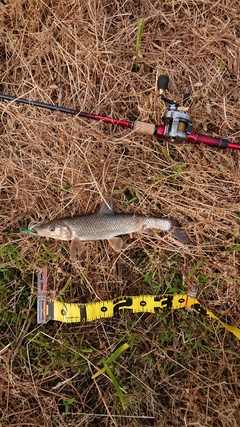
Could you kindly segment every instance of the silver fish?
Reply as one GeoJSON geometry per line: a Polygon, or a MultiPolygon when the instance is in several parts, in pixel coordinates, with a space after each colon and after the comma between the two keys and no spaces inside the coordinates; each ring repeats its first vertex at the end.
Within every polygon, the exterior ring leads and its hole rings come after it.
{"type": "Polygon", "coordinates": [[[182,243],[190,244],[190,240],[186,233],[181,229],[179,223],[173,219],[165,219],[153,217],[146,217],[142,215],[120,214],[115,214],[113,210],[105,203],[103,203],[98,213],[82,216],[69,217],[56,219],[46,223],[47,224],[33,226],[31,230],[38,233],[39,236],[48,237],[65,241],[71,240],[70,256],[71,260],[75,260],[77,253],[80,254],[84,247],[84,241],[102,240],[107,239],[112,248],[116,251],[121,251],[123,243],[121,235],[137,232],[141,232],[153,235],[152,229],[159,229],[168,232],[182,243]]]}

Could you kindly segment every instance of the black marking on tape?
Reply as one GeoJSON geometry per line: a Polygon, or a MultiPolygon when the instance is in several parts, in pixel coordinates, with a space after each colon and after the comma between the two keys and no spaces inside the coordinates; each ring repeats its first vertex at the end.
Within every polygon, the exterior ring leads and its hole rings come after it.
{"type": "Polygon", "coordinates": [[[146,301],[142,300],[140,303],[141,306],[146,306],[147,302],[146,304],[146,301]]]}
{"type": "Polygon", "coordinates": [[[200,314],[205,315],[207,315],[207,310],[202,306],[198,303],[194,303],[196,304],[191,305],[191,308],[195,310],[200,314]]]}
{"type": "MultiPolygon", "coordinates": [[[[158,300],[160,301],[161,299],[161,305],[162,309],[167,310],[171,309],[173,305],[173,298],[174,296],[172,295],[171,295],[167,296],[168,297],[162,299],[162,298],[158,300]]],[[[155,298],[154,299],[155,301],[155,298]]]]}
{"type": "Polygon", "coordinates": [[[52,301],[47,301],[48,312],[47,316],[47,320],[54,320],[54,302],[52,301]]]}
{"type": "Polygon", "coordinates": [[[80,317],[80,321],[82,321],[86,322],[87,320],[87,313],[86,306],[84,305],[79,305],[80,317]]]}
{"type": "Polygon", "coordinates": [[[132,305],[133,301],[133,299],[129,297],[125,297],[127,298],[121,298],[114,300],[114,309],[113,307],[114,316],[115,316],[119,313],[119,309],[125,309],[129,310],[132,305]]]}

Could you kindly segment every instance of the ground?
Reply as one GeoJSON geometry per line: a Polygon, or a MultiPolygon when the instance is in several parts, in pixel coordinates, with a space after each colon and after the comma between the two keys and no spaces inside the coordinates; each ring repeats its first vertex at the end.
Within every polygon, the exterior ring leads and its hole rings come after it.
{"type": "MultiPolygon", "coordinates": [[[[239,340],[216,321],[185,310],[178,310],[150,315],[125,312],[116,317],[84,324],[66,324],[50,321],[44,325],[36,325],[37,272],[47,265],[48,277],[47,297],[68,302],[90,302],[128,295],[186,293],[188,275],[192,276],[197,287],[199,301],[226,323],[239,326],[239,274],[240,164],[238,150],[222,150],[206,146],[163,142],[152,136],[138,134],[128,129],[61,113],[1,100],[0,229],[0,347],[0,425],[5,426],[76,426],[238,427],[239,423],[239,340]],[[167,234],[157,231],[155,236],[125,235],[122,253],[116,253],[106,241],[86,243],[84,251],[75,263],[69,260],[69,243],[21,233],[33,221],[43,222],[58,217],[97,212],[104,197],[113,198],[116,212],[150,215],[177,219],[191,239],[191,245],[183,245],[167,234]],[[95,378],[91,376],[107,364],[108,370],[95,378]],[[127,348],[120,354],[115,353],[124,343],[127,348]]],[[[0,53],[1,93],[127,120],[161,124],[166,108],[159,99],[156,85],[159,74],[168,74],[170,81],[167,96],[181,103],[183,94],[192,92],[192,104],[189,111],[195,132],[228,139],[239,145],[240,47],[239,0],[202,1],[164,0],[125,1],[1,0],[0,53]],[[141,38],[138,29],[144,23],[141,38]]]]}

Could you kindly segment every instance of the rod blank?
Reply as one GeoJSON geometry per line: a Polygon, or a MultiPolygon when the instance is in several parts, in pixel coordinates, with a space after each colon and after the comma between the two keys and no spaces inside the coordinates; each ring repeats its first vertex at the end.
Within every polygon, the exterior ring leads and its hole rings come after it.
{"type": "MultiPolygon", "coordinates": [[[[44,108],[54,111],[58,111],[69,114],[94,120],[100,121],[111,124],[135,130],[137,134],[138,133],[148,135],[157,135],[160,139],[164,139],[164,126],[156,126],[158,125],[137,121],[133,122],[95,114],[85,112],[45,103],[37,101],[33,101],[4,94],[0,94],[0,99],[12,101],[37,107],[44,108]]],[[[201,134],[191,134],[193,133],[187,135],[187,141],[194,144],[203,144],[224,149],[228,148],[236,150],[240,150],[240,144],[235,144],[229,141],[201,134]]],[[[161,75],[158,80],[158,85],[167,87],[168,83],[168,77],[161,75]]]]}

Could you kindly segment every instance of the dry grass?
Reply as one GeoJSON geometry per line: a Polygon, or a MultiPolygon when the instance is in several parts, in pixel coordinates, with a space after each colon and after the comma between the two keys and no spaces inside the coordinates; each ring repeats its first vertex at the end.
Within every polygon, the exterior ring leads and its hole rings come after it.
{"type": "MultiPolygon", "coordinates": [[[[179,313],[169,314],[146,321],[146,317],[127,315],[120,318],[81,326],[50,324],[37,328],[36,323],[36,288],[32,275],[47,262],[49,274],[49,295],[57,297],[70,275],[73,279],[64,296],[67,301],[90,301],[124,295],[184,290],[183,280],[200,259],[204,261],[198,271],[200,299],[226,321],[239,326],[237,307],[239,299],[239,250],[230,249],[239,245],[240,189],[239,152],[218,150],[207,147],[161,143],[152,137],[135,135],[126,130],[61,114],[1,101],[1,117],[1,182],[0,249],[1,253],[0,288],[1,292],[0,409],[2,426],[110,426],[237,427],[239,423],[239,344],[235,338],[212,322],[179,313]],[[192,243],[187,249],[168,236],[159,234],[159,239],[124,236],[124,251],[119,256],[104,242],[89,243],[78,262],[70,264],[68,243],[41,240],[18,232],[30,222],[96,211],[103,196],[113,193],[117,211],[161,215],[178,219],[191,237],[192,243]],[[98,362],[107,357],[123,342],[131,342],[131,351],[121,356],[114,371],[125,396],[126,412],[121,408],[115,390],[107,377],[101,377],[95,382],[90,378],[98,362]],[[128,205],[129,195],[126,186],[131,187],[138,200],[128,205]],[[69,415],[64,414],[64,402],[71,398],[75,399],[69,409],[69,415]],[[181,164],[186,165],[176,179],[176,172],[181,164]],[[69,191],[58,191],[68,185],[72,185],[69,191]],[[42,243],[47,246],[52,258],[44,250],[42,243]]],[[[159,107],[156,90],[156,77],[162,73],[170,75],[170,95],[180,102],[183,93],[191,91],[194,97],[191,114],[195,131],[225,138],[240,144],[239,119],[240,59],[239,0],[200,1],[166,0],[123,1],[5,0],[0,3],[1,19],[0,65],[2,92],[129,120],[138,119],[160,124],[163,112],[159,107]],[[138,73],[134,71],[138,19],[143,18],[145,26],[140,48],[138,73]]]]}

